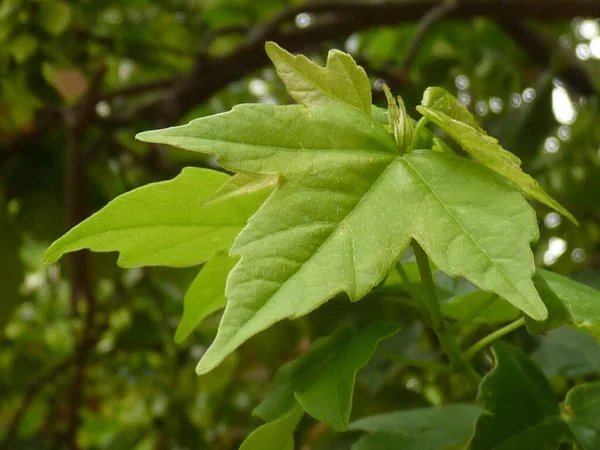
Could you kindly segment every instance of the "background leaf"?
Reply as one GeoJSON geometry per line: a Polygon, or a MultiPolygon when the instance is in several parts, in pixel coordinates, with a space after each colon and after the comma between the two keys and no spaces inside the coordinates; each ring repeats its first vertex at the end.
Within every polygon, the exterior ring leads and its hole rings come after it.
{"type": "Polygon", "coordinates": [[[468,319],[473,323],[500,323],[515,320],[520,314],[519,310],[505,300],[500,298],[496,294],[492,294],[482,291],[475,291],[464,294],[455,296],[441,303],[440,307],[444,316],[456,320],[461,320],[468,319]]]}
{"type": "Polygon", "coordinates": [[[533,333],[540,333],[564,325],[572,325],[597,337],[600,336],[600,292],[592,288],[568,278],[546,270],[538,269],[536,277],[539,277],[538,290],[549,311],[549,318],[543,322],[539,322],[526,318],[527,327],[533,333]]]}
{"type": "Polygon", "coordinates": [[[362,430],[370,433],[359,440],[351,449],[356,450],[442,450],[469,438],[473,432],[475,420],[483,410],[474,405],[466,404],[451,404],[437,407],[425,408],[390,412],[363,418],[352,423],[349,428],[353,430],[362,430]]]}
{"type": "Polygon", "coordinates": [[[291,407],[289,411],[282,416],[274,420],[263,425],[251,433],[241,445],[239,450],[294,450],[294,443],[293,432],[304,414],[304,412],[301,407],[296,404],[291,407]]]}
{"type": "Polygon", "coordinates": [[[347,428],[350,417],[356,372],[370,360],[380,340],[387,338],[399,330],[397,326],[386,322],[375,322],[357,331],[346,329],[315,342],[310,350],[294,361],[283,366],[277,373],[273,382],[272,391],[256,409],[255,413],[267,420],[272,420],[297,401],[308,414],[341,432],[347,428]]]}
{"type": "Polygon", "coordinates": [[[540,450],[558,447],[560,442],[573,439],[571,432],[561,418],[558,404],[547,380],[535,365],[520,351],[504,343],[497,343],[492,346],[496,365],[484,378],[480,385],[477,400],[478,404],[487,411],[477,421],[475,432],[469,448],[473,450],[500,450],[521,449],[540,450]]]}
{"type": "Polygon", "coordinates": [[[60,35],[66,30],[71,20],[71,8],[67,2],[54,0],[49,2],[42,2],[40,5],[39,20],[46,31],[53,35],[60,35]]]}
{"type": "Polygon", "coordinates": [[[579,385],[570,390],[565,399],[564,410],[566,414],[566,422],[569,426],[576,437],[583,450],[592,450],[597,449],[600,445],[600,383],[589,383],[579,385]]]}

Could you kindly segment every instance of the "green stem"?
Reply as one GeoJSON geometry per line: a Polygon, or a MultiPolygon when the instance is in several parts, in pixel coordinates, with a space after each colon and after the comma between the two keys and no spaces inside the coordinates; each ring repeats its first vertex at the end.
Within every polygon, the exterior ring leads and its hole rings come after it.
{"type": "Polygon", "coordinates": [[[429,316],[424,302],[423,295],[410,280],[408,276],[401,263],[397,261],[395,268],[402,280],[405,288],[411,296],[414,303],[421,314],[422,314],[426,321],[426,325],[431,326],[431,324],[429,321],[429,316]]]}
{"type": "Polygon", "coordinates": [[[431,147],[433,135],[426,127],[429,120],[425,117],[422,117],[417,123],[415,127],[412,141],[409,149],[422,149],[431,147]]]}
{"type": "Polygon", "coordinates": [[[478,341],[474,344],[465,352],[463,356],[466,361],[470,360],[480,351],[494,341],[506,335],[524,325],[526,320],[522,317],[495,331],[478,341]]]}
{"type": "Polygon", "coordinates": [[[444,321],[435,289],[428,257],[424,250],[420,246],[414,239],[412,243],[420,275],[424,294],[423,298],[433,330],[441,344],[442,348],[449,358],[451,363],[455,369],[462,372],[470,378],[473,382],[478,383],[481,378],[470,365],[463,360],[459,347],[453,337],[449,334],[444,321]]]}
{"type": "Polygon", "coordinates": [[[381,356],[404,365],[412,367],[416,367],[424,369],[429,369],[441,372],[448,372],[449,368],[444,365],[434,361],[421,360],[415,359],[402,355],[397,354],[393,352],[383,349],[379,349],[378,352],[381,356]]]}

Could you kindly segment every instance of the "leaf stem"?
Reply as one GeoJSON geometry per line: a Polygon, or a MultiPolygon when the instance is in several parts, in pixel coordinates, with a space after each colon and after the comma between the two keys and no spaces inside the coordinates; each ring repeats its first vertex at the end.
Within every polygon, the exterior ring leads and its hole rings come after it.
{"type": "Polygon", "coordinates": [[[425,369],[429,369],[441,372],[448,372],[449,368],[446,366],[435,361],[423,360],[411,358],[403,355],[398,354],[388,350],[383,349],[379,349],[378,354],[383,357],[390,360],[407,366],[420,368],[425,369]]]}
{"type": "Polygon", "coordinates": [[[475,383],[479,383],[481,378],[470,365],[463,360],[460,350],[455,340],[448,332],[441,311],[434,284],[427,254],[417,242],[413,240],[412,243],[422,283],[424,295],[423,299],[430,319],[433,330],[441,344],[442,348],[449,358],[451,363],[455,369],[463,373],[467,376],[475,383]]]}
{"type": "Polygon", "coordinates": [[[431,141],[433,136],[431,132],[428,131],[426,127],[429,120],[425,117],[421,117],[418,121],[414,129],[413,138],[411,142],[410,149],[418,149],[429,148],[431,145],[431,141]]]}
{"type": "Polygon", "coordinates": [[[423,296],[423,294],[410,280],[408,276],[401,263],[398,261],[395,266],[395,268],[402,280],[405,288],[408,292],[412,298],[413,303],[424,317],[427,326],[431,326],[431,322],[430,322],[423,296]]]}
{"type": "Polygon", "coordinates": [[[522,317],[495,331],[484,337],[471,346],[463,355],[463,358],[467,361],[471,360],[476,354],[488,345],[494,341],[502,337],[519,328],[525,324],[525,319],[522,317]]]}

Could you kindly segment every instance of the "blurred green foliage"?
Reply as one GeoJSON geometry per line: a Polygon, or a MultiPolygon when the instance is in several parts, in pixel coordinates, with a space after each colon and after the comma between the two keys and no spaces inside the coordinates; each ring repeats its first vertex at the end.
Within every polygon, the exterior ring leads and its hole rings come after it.
{"type": "MultiPolygon", "coordinates": [[[[282,322],[252,338],[210,374],[197,377],[193,368],[215,335],[220,313],[212,314],[180,345],[174,342],[186,292],[198,269],[143,268],[119,269],[113,254],[89,254],[89,283],[95,304],[91,315],[88,301],[72,301],[73,280],[66,261],[46,266],[42,263],[47,246],[70,226],[120,194],[143,184],[173,178],[187,165],[214,168],[216,163],[206,156],[135,142],[135,133],[225,111],[239,103],[257,102],[285,104],[291,101],[272,69],[240,56],[264,45],[251,39],[290,3],[277,0],[157,0],[101,1],[3,0],[0,6],[0,370],[0,449],[90,448],[99,449],[234,449],[262,422],[250,413],[264,399],[276,370],[302,353],[317,339],[343,326],[361,327],[383,316],[403,327],[357,375],[351,420],[382,412],[473,400],[475,394],[464,379],[447,371],[432,333],[419,322],[417,311],[405,300],[418,276],[407,267],[408,283],[393,276],[358,303],[336,298],[301,320],[282,322]],[[68,175],[72,150],[84,180],[73,184],[68,175]],[[194,98],[196,78],[204,81],[201,101],[181,102],[182,97],[194,98]],[[84,361],[77,359],[83,345],[89,347],[84,361]],[[73,112],[82,126],[73,130],[73,112]]],[[[422,41],[417,57],[408,69],[401,67],[418,24],[411,20],[322,37],[310,29],[347,23],[343,5],[324,14],[302,12],[303,1],[293,1],[298,10],[287,22],[272,23],[274,38],[305,30],[293,46],[321,63],[331,47],[351,52],[371,77],[376,104],[385,105],[380,79],[402,95],[411,114],[426,86],[443,85],[474,112],[483,126],[523,160],[524,169],[580,220],[579,228],[572,225],[545,206],[535,203],[542,235],[534,247],[537,264],[600,289],[600,112],[597,94],[583,95],[577,85],[559,75],[566,65],[574,64],[596,90],[600,84],[600,21],[575,13],[568,19],[535,22],[533,30],[550,39],[552,62],[542,66],[521,42],[511,39],[506,26],[487,17],[445,20],[434,26],[422,41]]],[[[598,381],[600,368],[597,342],[586,334],[562,327],[543,336],[531,336],[523,328],[505,339],[532,356],[539,369],[526,366],[526,373],[549,378],[545,399],[578,403],[574,384],[598,381]]],[[[362,436],[357,433],[339,434],[304,416],[295,435],[304,449],[347,449],[362,436]]],[[[450,318],[463,316],[462,305],[474,286],[439,275],[437,283],[450,318]]],[[[493,323],[510,320],[511,309],[497,304],[486,312],[491,317],[460,331],[461,345],[468,346],[494,329],[493,323]]],[[[484,356],[479,362],[482,370],[490,370],[491,360],[484,356]]]]}

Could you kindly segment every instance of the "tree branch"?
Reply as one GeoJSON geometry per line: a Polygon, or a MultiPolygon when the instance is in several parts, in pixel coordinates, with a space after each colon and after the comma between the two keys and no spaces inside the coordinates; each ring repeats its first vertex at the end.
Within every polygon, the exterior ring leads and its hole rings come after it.
{"type": "Polygon", "coordinates": [[[412,39],[406,52],[406,55],[401,65],[400,70],[404,77],[406,77],[409,69],[417,56],[422,44],[430,30],[445,17],[446,17],[459,6],[460,0],[442,0],[437,4],[423,16],[419,23],[415,34],[412,39]]]}
{"type": "MultiPolygon", "coordinates": [[[[87,186],[85,157],[82,153],[84,136],[86,128],[94,117],[96,104],[100,95],[101,86],[106,70],[106,66],[100,64],[94,73],[87,92],[78,104],[64,112],[64,121],[67,132],[67,159],[65,192],[67,215],[67,227],[72,228],[87,217],[86,190],[87,186]]],[[[80,303],[85,306],[84,322],[79,339],[78,349],[75,355],[75,363],[73,380],[69,400],[68,423],[65,439],[69,450],[79,450],[76,436],[80,421],[79,413],[83,395],[83,387],[85,379],[85,366],[91,349],[93,345],[92,333],[95,319],[95,299],[92,290],[92,283],[89,266],[88,251],[79,251],[68,255],[68,276],[71,292],[72,313],[79,316],[80,303]]]]}
{"type": "MultiPolygon", "coordinates": [[[[390,1],[377,2],[351,1],[347,2],[331,1],[315,2],[285,9],[273,18],[251,28],[247,34],[246,40],[228,55],[211,58],[200,52],[192,69],[187,73],[159,84],[166,91],[163,97],[126,116],[112,118],[112,124],[130,125],[135,119],[145,119],[164,126],[175,123],[193,106],[203,102],[233,81],[244,77],[266,64],[268,60],[263,48],[265,40],[274,40],[290,51],[298,51],[318,43],[342,39],[354,33],[376,26],[391,26],[419,20],[434,8],[439,7],[439,0],[407,0],[400,2],[390,1]],[[289,25],[293,18],[302,12],[311,13],[315,16],[314,24],[306,28],[299,29],[289,25]]],[[[507,11],[520,18],[550,22],[578,17],[600,17],[600,2],[596,0],[479,0],[462,0],[457,7],[443,15],[450,19],[469,19],[477,16],[501,20],[506,18],[507,11]]],[[[0,163],[19,153],[24,145],[29,145],[44,135],[55,123],[36,122],[33,127],[37,131],[33,139],[16,138],[0,146],[0,163]]],[[[149,85],[140,88],[128,87],[129,91],[135,93],[156,88],[149,85]]],[[[107,98],[114,98],[110,93],[107,98]]]]}

